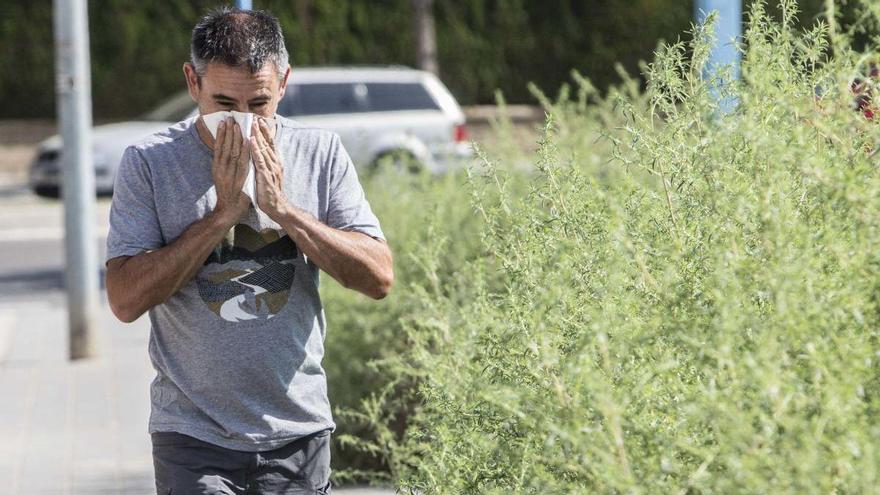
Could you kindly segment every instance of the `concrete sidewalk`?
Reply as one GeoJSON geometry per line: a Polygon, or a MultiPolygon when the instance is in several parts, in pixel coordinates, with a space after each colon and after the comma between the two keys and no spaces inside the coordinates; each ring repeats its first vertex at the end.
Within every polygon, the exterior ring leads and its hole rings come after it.
{"type": "MultiPolygon", "coordinates": [[[[37,301],[30,297],[25,300],[4,299],[0,304],[0,451],[0,479],[4,487],[2,494],[70,494],[154,494],[153,474],[150,444],[146,429],[149,412],[149,383],[155,375],[146,353],[149,324],[146,316],[129,325],[119,323],[105,306],[100,313],[100,358],[72,363],[67,360],[66,314],[62,293],[54,292],[37,301]]],[[[394,491],[368,488],[334,488],[334,493],[367,495],[390,494],[394,491]]]]}

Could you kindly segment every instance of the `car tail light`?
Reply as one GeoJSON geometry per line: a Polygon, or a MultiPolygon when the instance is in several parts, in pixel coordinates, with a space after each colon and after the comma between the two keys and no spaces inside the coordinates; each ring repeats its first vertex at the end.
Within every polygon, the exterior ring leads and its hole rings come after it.
{"type": "Polygon", "coordinates": [[[455,125],[454,130],[454,142],[459,143],[468,140],[468,133],[466,125],[463,123],[455,125]]]}

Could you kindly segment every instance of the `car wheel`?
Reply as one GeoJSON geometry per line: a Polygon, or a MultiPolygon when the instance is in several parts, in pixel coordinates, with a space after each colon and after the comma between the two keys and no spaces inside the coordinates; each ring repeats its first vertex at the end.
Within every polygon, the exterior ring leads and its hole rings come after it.
{"type": "Polygon", "coordinates": [[[401,172],[407,172],[415,174],[420,173],[424,170],[424,166],[418,158],[410,151],[401,149],[386,151],[379,154],[370,164],[368,168],[370,173],[377,173],[391,170],[401,172]]]}

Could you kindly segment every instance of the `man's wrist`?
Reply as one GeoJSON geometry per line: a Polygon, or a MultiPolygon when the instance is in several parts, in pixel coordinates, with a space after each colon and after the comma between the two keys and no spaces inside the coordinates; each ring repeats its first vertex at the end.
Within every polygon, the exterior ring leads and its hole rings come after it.
{"type": "Polygon", "coordinates": [[[273,220],[280,224],[290,223],[291,222],[296,223],[298,220],[298,212],[296,208],[287,202],[279,208],[272,216],[274,217],[273,220]]]}
{"type": "Polygon", "coordinates": [[[304,222],[304,216],[306,213],[290,203],[287,203],[275,214],[273,220],[289,233],[293,235],[292,231],[299,230],[302,226],[304,222]]]}
{"type": "Polygon", "coordinates": [[[238,220],[233,210],[218,204],[212,211],[210,215],[210,221],[215,228],[225,231],[232,227],[238,220]]]}

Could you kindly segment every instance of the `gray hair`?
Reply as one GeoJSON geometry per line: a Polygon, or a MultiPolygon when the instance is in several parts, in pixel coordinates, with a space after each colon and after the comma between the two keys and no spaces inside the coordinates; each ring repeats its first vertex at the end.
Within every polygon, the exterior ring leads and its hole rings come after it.
{"type": "Polygon", "coordinates": [[[260,10],[241,10],[227,7],[223,7],[210,12],[199,21],[193,29],[191,41],[191,62],[199,79],[204,75],[208,63],[215,62],[235,67],[247,66],[252,73],[256,73],[267,63],[273,63],[278,71],[279,77],[283,77],[289,65],[288,56],[279,20],[268,12],[260,10]]]}

